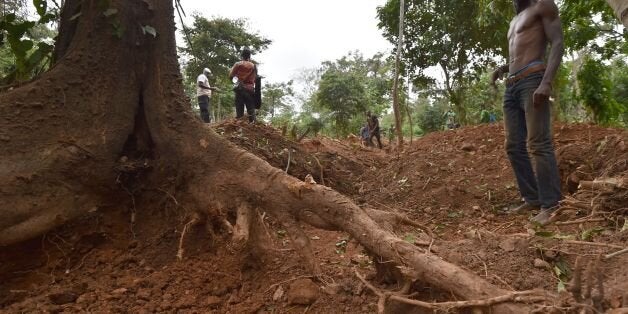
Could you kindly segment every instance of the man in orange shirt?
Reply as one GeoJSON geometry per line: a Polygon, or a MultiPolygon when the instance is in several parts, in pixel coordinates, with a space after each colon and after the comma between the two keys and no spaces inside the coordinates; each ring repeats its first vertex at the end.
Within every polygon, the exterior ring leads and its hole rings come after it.
{"type": "Polygon", "coordinates": [[[254,95],[255,87],[255,83],[257,76],[257,69],[254,63],[251,62],[251,52],[247,47],[242,50],[241,56],[242,60],[236,63],[231,70],[229,77],[232,81],[235,76],[238,80],[237,84],[234,88],[235,95],[236,117],[238,120],[244,116],[244,108],[246,107],[250,123],[255,123],[255,99],[254,95]]]}

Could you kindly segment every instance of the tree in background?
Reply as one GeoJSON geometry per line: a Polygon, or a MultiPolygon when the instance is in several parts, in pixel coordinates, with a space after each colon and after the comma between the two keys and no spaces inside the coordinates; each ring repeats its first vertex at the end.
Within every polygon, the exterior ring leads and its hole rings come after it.
{"type": "Polygon", "coordinates": [[[277,83],[268,83],[264,85],[263,92],[262,107],[258,113],[258,117],[262,119],[270,122],[276,125],[273,121],[276,115],[284,115],[289,112],[290,122],[294,113],[294,105],[291,101],[290,97],[294,96],[293,81],[277,83]]]}
{"type": "MultiPolygon", "coordinates": [[[[184,36],[183,46],[178,48],[183,69],[186,92],[193,100],[196,84],[195,80],[204,68],[209,68],[213,74],[209,77],[210,85],[219,87],[222,91],[212,98],[212,104],[214,114],[232,111],[234,98],[231,88],[232,84],[227,77],[232,65],[240,59],[240,52],[243,47],[249,47],[253,53],[253,57],[267,48],[272,41],[249,29],[246,19],[231,19],[219,17],[208,19],[199,15],[193,15],[194,21],[192,25],[184,27],[182,31],[184,36]]],[[[259,73],[264,73],[262,68],[259,73]]]]}
{"type": "Polygon", "coordinates": [[[365,87],[362,83],[360,77],[353,73],[346,73],[334,68],[330,68],[322,75],[318,92],[316,97],[319,105],[323,108],[328,110],[333,122],[333,128],[337,137],[343,137],[352,132],[355,127],[351,122],[357,120],[353,118],[367,111],[368,105],[368,100],[365,87]]]}
{"type": "MultiPolygon", "coordinates": [[[[466,124],[466,110],[463,96],[464,90],[480,71],[496,57],[504,56],[505,39],[498,41],[494,37],[498,30],[507,28],[507,22],[496,23],[492,20],[482,27],[478,22],[480,12],[475,0],[462,0],[458,1],[442,0],[409,0],[407,9],[404,34],[406,38],[404,48],[404,65],[410,68],[410,75],[415,84],[422,82],[435,80],[426,74],[425,70],[433,66],[437,66],[442,70],[444,77],[443,84],[447,97],[454,107],[460,120],[466,124]]],[[[386,38],[391,42],[395,43],[399,17],[399,0],[390,0],[383,6],[378,8],[379,26],[383,31],[386,38]]]]}
{"type": "Polygon", "coordinates": [[[356,133],[366,121],[365,113],[370,110],[378,116],[390,106],[390,92],[392,85],[392,61],[384,58],[383,54],[377,54],[370,58],[365,58],[358,52],[352,52],[347,55],[333,62],[324,62],[320,71],[322,74],[319,81],[318,90],[314,95],[314,99],[308,101],[304,107],[309,108],[317,115],[316,120],[321,119],[332,133],[339,137],[343,137],[350,133],[356,133]]]}
{"type": "Polygon", "coordinates": [[[604,65],[602,62],[591,57],[586,57],[580,70],[576,76],[580,85],[578,96],[582,101],[584,105],[592,115],[594,122],[605,125],[617,124],[621,115],[625,112],[626,108],[619,104],[614,97],[613,92],[613,85],[611,80],[609,67],[604,65]]]}

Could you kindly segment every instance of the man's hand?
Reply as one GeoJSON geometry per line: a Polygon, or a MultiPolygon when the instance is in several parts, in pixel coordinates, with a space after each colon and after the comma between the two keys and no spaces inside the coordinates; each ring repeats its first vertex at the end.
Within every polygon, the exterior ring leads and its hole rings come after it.
{"type": "Polygon", "coordinates": [[[544,83],[542,83],[536,90],[533,95],[533,104],[535,108],[539,108],[548,101],[551,93],[551,88],[550,84],[544,83]]]}
{"type": "Polygon", "coordinates": [[[503,73],[501,68],[498,68],[492,73],[491,78],[491,85],[492,87],[497,88],[495,82],[502,77],[503,73]]]}

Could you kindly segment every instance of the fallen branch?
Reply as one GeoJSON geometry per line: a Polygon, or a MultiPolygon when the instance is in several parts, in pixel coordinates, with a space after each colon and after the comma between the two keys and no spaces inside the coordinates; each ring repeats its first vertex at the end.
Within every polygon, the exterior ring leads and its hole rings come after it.
{"type": "Polygon", "coordinates": [[[568,225],[585,223],[590,222],[603,222],[607,220],[604,218],[588,218],[586,217],[584,218],[571,221],[560,222],[556,222],[555,225],[568,225]]]}
{"type": "Polygon", "coordinates": [[[625,247],[616,245],[603,243],[595,242],[578,241],[574,240],[568,240],[564,241],[565,244],[584,245],[596,246],[603,247],[621,249],[625,249],[623,248],[625,247]]]}
{"type": "Polygon", "coordinates": [[[605,255],[604,259],[609,259],[620,255],[628,252],[628,247],[621,250],[617,251],[616,252],[605,255]]]}
{"type": "Polygon", "coordinates": [[[501,303],[510,302],[527,303],[532,302],[545,301],[549,299],[549,296],[541,295],[542,291],[533,290],[512,292],[508,294],[492,298],[479,300],[458,301],[444,302],[435,302],[431,303],[407,298],[407,297],[391,293],[392,292],[383,292],[371,284],[355,269],[355,274],[361,282],[379,298],[378,303],[378,313],[383,314],[385,311],[385,306],[388,299],[397,301],[403,303],[413,305],[427,309],[435,310],[440,309],[447,309],[475,307],[486,307],[501,303]]]}

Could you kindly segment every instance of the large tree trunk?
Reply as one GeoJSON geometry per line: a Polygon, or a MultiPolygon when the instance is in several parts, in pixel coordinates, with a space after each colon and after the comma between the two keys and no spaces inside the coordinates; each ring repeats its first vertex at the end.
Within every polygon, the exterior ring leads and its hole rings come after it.
{"type": "Polygon", "coordinates": [[[622,23],[624,27],[628,28],[628,1],[624,0],[607,0],[608,4],[611,6],[617,17],[622,23]]]}
{"type": "MultiPolygon", "coordinates": [[[[80,8],[80,17],[74,21],[65,20],[61,23],[75,23],[71,33],[60,35],[65,46],[57,49],[57,65],[36,81],[0,96],[0,139],[3,148],[0,152],[0,247],[35,237],[108,202],[123,191],[120,187],[139,175],[145,186],[176,187],[178,200],[189,210],[202,213],[210,219],[225,211],[261,207],[279,219],[290,234],[297,250],[314,273],[319,270],[309,248],[309,242],[296,222],[300,220],[319,227],[348,232],[373,254],[399,265],[415,269],[420,280],[466,299],[491,297],[507,293],[481,278],[397,238],[394,234],[378,225],[386,215],[370,215],[345,197],[324,186],[306,183],[289,176],[251,154],[236,147],[205,127],[194,117],[184,96],[176,53],[173,8],[170,0],[111,0],[117,13],[106,17],[100,0],[67,0],[67,8],[80,8]],[[142,31],[144,25],[157,29],[156,37],[142,31]],[[123,27],[120,38],[113,35],[119,27],[123,27]]],[[[519,305],[501,305],[503,310],[524,310],[519,305]]]]}

